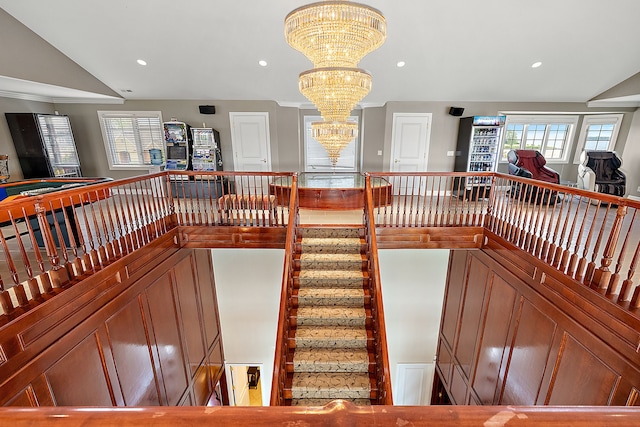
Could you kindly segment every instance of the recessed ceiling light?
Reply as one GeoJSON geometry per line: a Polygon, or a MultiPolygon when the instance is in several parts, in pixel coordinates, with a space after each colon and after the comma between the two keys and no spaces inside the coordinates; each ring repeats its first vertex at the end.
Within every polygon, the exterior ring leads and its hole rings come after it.
{"type": "Polygon", "coordinates": [[[138,59],[137,62],[138,64],[143,66],[147,65],[147,62],[146,61],[142,59],[138,59]]]}
{"type": "Polygon", "coordinates": [[[534,63],[530,66],[533,68],[537,68],[541,66],[542,64],[543,63],[539,61],[534,63]]]}
{"type": "Polygon", "coordinates": [[[267,61],[263,60],[261,60],[258,62],[260,66],[265,67],[267,66],[267,61]]]}
{"type": "Polygon", "coordinates": [[[397,66],[397,67],[401,68],[405,66],[406,65],[405,61],[400,61],[396,64],[397,66]]]}

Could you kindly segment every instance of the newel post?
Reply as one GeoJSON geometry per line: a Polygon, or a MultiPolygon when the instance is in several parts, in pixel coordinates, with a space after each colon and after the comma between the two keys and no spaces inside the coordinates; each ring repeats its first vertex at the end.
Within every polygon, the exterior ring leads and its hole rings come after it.
{"type": "Polygon", "coordinates": [[[627,212],[627,206],[623,206],[619,205],[616,213],[616,217],[604,250],[601,262],[601,266],[595,270],[591,283],[593,286],[597,286],[599,288],[607,288],[609,282],[612,274],[609,267],[612,263],[615,250],[621,231],[624,218],[627,212]]]}

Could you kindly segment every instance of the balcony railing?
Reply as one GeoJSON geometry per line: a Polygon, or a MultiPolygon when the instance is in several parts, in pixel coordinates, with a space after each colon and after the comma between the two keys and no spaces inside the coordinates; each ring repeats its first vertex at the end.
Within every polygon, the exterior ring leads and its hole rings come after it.
{"type": "Polygon", "coordinates": [[[0,256],[5,266],[0,272],[0,303],[6,321],[56,294],[62,289],[87,277],[125,255],[129,254],[179,226],[191,226],[286,227],[289,219],[289,195],[280,194],[282,187],[272,188],[268,185],[274,178],[293,175],[289,173],[257,173],[223,172],[218,173],[165,172],[53,192],[3,203],[0,228],[0,256]]]}
{"type": "Polygon", "coordinates": [[[632,200],[498,173],[436,173],[403,174],[385,173],[371,173],[370,177],[386,179],[392,184],[392,203],[374,208],[373,212],[377,228],[461,227],[483,226],[485,230],[515,245],[566,275],[581,282],[606,296],[626,310],[634,311],[640,308],[640,288],[634,276],[640,260],[640,219],[637,215],[640,203],[632,200]]]}

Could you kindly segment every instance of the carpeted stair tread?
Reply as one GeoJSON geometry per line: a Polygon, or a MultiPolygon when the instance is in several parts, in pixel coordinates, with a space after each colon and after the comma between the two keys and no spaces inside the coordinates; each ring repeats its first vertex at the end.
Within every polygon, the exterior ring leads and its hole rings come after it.
{"type": "Polygon", "coordinates": [[[319,287],[350,288],[362,288],[365,276],[362,272],[343,270],[338,271],[318,270],[304,270],[295,275],[294,273],[294,280],[296,280],[300,288],[309,287],[319,287]]]}
{"type": "Polygon", "coordinates": [[[354,227],[343,228],[337,227],[301,227],[299,229],[301,237],[318,238],[342,238],[351,237],[356,238],[360,236],[360,228],[354,227]]]}
{"type": "Polygon", "coordinates": [[[301,287],[298,291],[298,307],[309,306],[364,306],[365,294],[363,288],[328,288],[306,287],[301,287]]]}
{"type": "Polygon", "coordinates": [[[313,347],[328,348],[366,348],[367,342],[367,333],[365,327],[333,326],[303,326],[296,327],[295,342],[296,348],[309,348],[313,347]]]}
{"type": "Polygon", "coordinates": [[[300,264],[302,269],[314,269],[325,270],[329,269],[346,270],[356,270],[361,271],[363,266],[363,256],[359,253],[347,253],[343,254],[327,253],[322,252],[320,253],[303,253],[300,257],[300,264]]]}
{"type": "Polygon", "coordinates": [[[360,253],[362,245],[360,238],[308,238],[304,237],[301,241],[302,253],[360,253]]]}
{"type": "Polygon", "coordinates": [[[368,372],[369,366],[369,355],[367,349],[336,349],[302,348],[295,351],[293,359],[293,372],[368,372]]]}
{"type": "Polygon", "coordinates": [[[366,313],[364,307],[310,307],[304,306],[297,309],[297,326],[316,325],[324,325],[328,326],[332,325],[339,326],[364,326],[366,321],[366,313]]]}
{"type": "MultiPolygon", "coordinates": [[[[332,402],[337,399],[292,399],[291,406],[324,406],[332,402]]],[[[352,403],[357,406],[371,406],[371,399],[340,399],[352,403]]]]}
{"type": "Polygon", "coordinates": [[[312,398],[328,399],[351,398],[370,398],[371,389],[369,375],[366,373],[294,373],[292,381],[292,395],[293,399],[312,398]]]}

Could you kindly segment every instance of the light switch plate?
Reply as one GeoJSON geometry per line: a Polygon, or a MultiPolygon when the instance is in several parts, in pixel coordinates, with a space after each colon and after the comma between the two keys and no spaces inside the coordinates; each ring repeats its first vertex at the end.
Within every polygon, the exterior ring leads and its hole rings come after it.
{"type": "Polygon", "coordinates": [[[382,150],[378,150],[377,153],[378,156],[382,156],[383,153],[382,150]]]}

